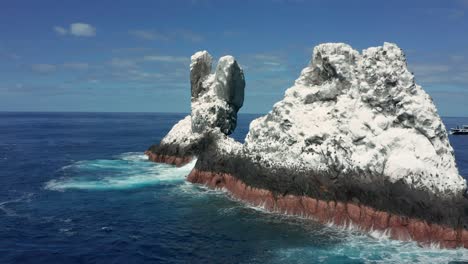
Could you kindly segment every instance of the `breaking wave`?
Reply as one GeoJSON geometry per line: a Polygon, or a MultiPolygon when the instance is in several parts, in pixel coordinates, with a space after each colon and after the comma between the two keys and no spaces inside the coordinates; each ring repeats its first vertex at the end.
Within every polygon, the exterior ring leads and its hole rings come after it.
{"type": "Polygon", "coordinates": [[[405,242],[388,239],[385,235],[383,237],[355,232],[343,234],[341,242],[331,247],[321,247],[311,246],[284,248],[278,250],[270,263],[313,263],[317,262],[324,263],[467,263],[468,257],[468,251],[465,249],[441,249],[436,246],[432,247],[420,247],[414,242],[405,242]]]}
{"type": "Polygon", "coordinates": [[[288,215],[276,212],[271,212],[260,206],[254,206],[237,199],[232,198],[224,189],[212,190],[204,187],[200,188],[186,188],[201,195],[207,195],[213,197],[223,197],[235,203],[219,208],[218,213],[228,218],[238,218],[242,215],[246,218],[246,210],[250,210],[250,214],[259,216],[246,221],[258,221],[268,225],[279,223],[293,229],[298,226],[309,236],[317,240],[322,246],[313,243],[309,245],[299,246],[282,246],[275,250],[273,256],[269,257],[268,263],[468,263],[468,250],[463,248],[453,249],[444,249],[435,244],[427,247],[423,247],[412,241],[405,242],[391,239],[388,232],[374,231],[369,232],[360,230],[357,226],[350,225],[346,226],[338,226],[332,223],[320,224],[312,219],[288,215]]]}
{"type": "Polygon", "coordinates": [[[45,184],[45,189],[59,191],[63,191],[67,189],[101,190],[124,189],[143,187],[157,184],[163,182],[172,182],[183,181],[195,165],[196,159],[182,167],[176,167],[171,165],[149,162],[147,156],[138,152],[131,152],[119,155],[112,159],[104,159],[80,161],[62,168],[64,176],[58,179],[51,180],[45,184]]]}
{"type": "MultiPolygon", "coordinates": [[[[45,188],[49,190],[62,191],[69,189],[100,190],[114,190],[135,188],[161,184],[170,184],[176,188],[165,189],[171,197],[184,197],[180,199],[198,204],[197,200],[204,199],[208,203],[216,202],[221,207],[216,210],[227,221],[236,221],[240,218],[253,225],[269,226],[274,225],[285,225],[289,229],[297,229],[296,225],[316,243],[311,243],[308,239],[302,246],[295,243],[279,245],[265,257],[269,263],[464,263],[468,258],[468,250],[462,249],[440,249],[436,244],[432,247],[420,247],[416,243],[391,240],[385,232],[360,232],[358,228],[337,226],[330,223],[326,225],[315,223],[310,219],[269,212],[260,206],[253,206],[233,198],[223,189],[213,190],[203,186],[190,184],[184,181],[186,177],[194,166],[196,160],[182,167],[176,167],[169,165],[149,162],[146,156],[140,153],[125,153],[112,159],[87,160],[77,162],[62,168],[64,176],[46,183],[45,188]]],[[[12,213],[5,209],[6,203],[17,202],[13,200],[0,204],[0,209],[7,213],[12,213]]],[[[69,235],[75,234],[67,228],[59,230],[64,234],[69,235]]],[[[108,226],[101,229],[108,232],[108,226]]]]}

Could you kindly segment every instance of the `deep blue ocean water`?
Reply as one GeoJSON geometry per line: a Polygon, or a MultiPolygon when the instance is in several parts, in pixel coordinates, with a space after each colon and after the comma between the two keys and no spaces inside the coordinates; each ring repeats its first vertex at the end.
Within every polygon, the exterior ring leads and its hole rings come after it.
{"type": "MultiPolygon", "coordinates": [[[[0,113],[0,263],[321,263],[445,263],[453,261],[468,261],[468,249],[446,250],[418,247],[415,243],[393,241],[386,238],[385,234],[364,234],[354,230],[321,225],[309,220],[264,212],[228,198],[224,192],[210,190],[184,182],[192,164],[180,168],[148,162],[142,153],[148,146],[159,141],[184,114],[76,113],[0,113]]],[[[461,175],[468,177],[468,136],[450,136],[461,175]]],[[[248,129],[248,124],[256,115],[241,115],[235,138],[242,141],[248,129]]],[[[448,128],[460,124],[468,124],[468,118],[444,118],[448,128]]]]}

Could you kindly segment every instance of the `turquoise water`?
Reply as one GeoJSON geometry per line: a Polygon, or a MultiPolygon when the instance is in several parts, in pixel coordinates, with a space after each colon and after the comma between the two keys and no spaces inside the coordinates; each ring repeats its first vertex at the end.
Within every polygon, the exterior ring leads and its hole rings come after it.
{"type": "Polygon", "coordinates": [[[155,165],[149,162],[146,156],[140,152],[135,152],[131,153],[126,153],[117,156],[113,159],[86,160],[77,162],[62,168],[65,175],[73,175],[51,180],[45,184],[45,188],[51,190],[64,191],[68,189],[105,190],[136,188],[168,182],[183,181],[195,165],[196,159],[186,166],[179,168],[175,168],[171,165],[161,164],[155,165]]]}
{"type": "MultiPolygon", "coordinates": [[[[431,248],[422,248],[414,243],[389,240],[384,233],[362,233],[352,227],[345,228],[319,224],[311,220],[266,212],[230,198],[225,192],[212,190],[185,182],[185,177],[193,166],[194,162],[180,168],[149,162],[142,153],[150,144],[158,141],[182,115],[178,114],[53,114],[2,113],[0,117],[0,175],[0,263],[429,263],[453,263],[468,261],[468,249],[442,250],[435,245],[431,248]]],[[[466,176],[466,149],[468,137],[451,137],[461,172],[466,176]]],[[[254,115],[241,115],[239,128],[234,137],[241,141],[254,115]]],[[[466,119],[446,119],[446,123],[468,123],[466,119]]]]}

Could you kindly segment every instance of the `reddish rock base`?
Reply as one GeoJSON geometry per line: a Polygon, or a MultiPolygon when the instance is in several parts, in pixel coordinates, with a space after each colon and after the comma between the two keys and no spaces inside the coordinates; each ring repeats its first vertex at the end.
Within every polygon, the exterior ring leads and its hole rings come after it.
{"type": "Polygon", "coordinates": [[[159,155],[149,151],[145,151],[145,153],[151,161],[160,163],[164,163],[177,166],[178,167],[182,166],[192,161],[193,157],[189,156],[183,157],[172,156],[166,155],[159,155]]]}
{"type": "Polygon", "coordinates": [[[349,202],[345,203],[340,202],[319,200],[307,196],[281,195],[275,195],[268,190],[255,188],[250,187],[230,174],[206,172],[193,169],[189,175],[187,180],[193,183],[203,184],[211,188],[223,188],[229,191],[234,198],[244,201],[255,206],[260,206],[270,211],[312,218],[320,222],[325,223],[332,222],[338,225],[347,225],[352,224],[359,227],[365,231],[376,230],[388,233],[391,238],[404,241],[411,240],[417,241],[422,245],[429,245],[433,243],[437,243],[444,248],[452,248],[461,247],[468,248],[468,230],[464,229],[456,229],[449,227],[429,223],[419,219],[414,219],[377,210],[367,206],[349,202]]]}

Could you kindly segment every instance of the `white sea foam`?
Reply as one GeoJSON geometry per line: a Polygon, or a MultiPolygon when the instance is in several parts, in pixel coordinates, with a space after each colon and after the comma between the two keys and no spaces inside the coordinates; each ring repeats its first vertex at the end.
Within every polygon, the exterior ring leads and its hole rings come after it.
{"type": "Polygon", "coordinates": [[[272,263],[292,262],[301,263],[313,263],[320,256],[322,262],[332,262],[342,257],[348,260],[341,259],[341,263],[356,261],[367,263],[448,263],[454,261],[468,261],[468,250],[464,249],[444,249],[429,247],[421,247],[413,242],[404,242],[387,239],[376,239],[356,233],[345,234],[344,240],[329,247],[321,248],[307,246],[281,249],[276,252],[276,257],[272,263]]]}
{"type": "Polygon", "coordinates": [[[300,225],[311,236],[327,236],[337,241],[326,247],[318,247],[314,245],[301,247],[288,247],[275,251],[275,255],[271,263],[312,263],[321,262],[326,263],[330,262],[335,263],[359,262],[368,263],[448,263],[454,261],[465,263],[468,259],[468,250],[463,248],[455,249],[441,249],[436,243],[423,248],[414,241],[400,241],[391,239],[388,230],[384,231],[373,230],[369,231],[364,231],[358,226],[350,224],[344,226],[336,225],[332,222],[322,225],[317,222],[308,222],[315,220],[309,217],[293,216],[277,211],[269,211],[262,205],[256,206],[230,196],[225,189],[210,189],[201,185],[194,186],[189,184],[183,184],[183,189],[194,195],[190,197],[221,195],[238,204],[219,209],[217,213],[230,217],[235,217],[241,210],[248,209],[263,215],[263,217],[256,217],[257,221],[276,222],[286,225],[300,225]],[[307,227],[308,223],[313,225],[307,227]]]}
{"type": "Polygon", "coordinates": [[[15,210],[10,208],[12,204],[24,202],[28,202],[32,199],[30,198],[34,195],[31,193],[25,193],[19,197],[18,198],[6,201],[0,202],[0,211],[4,213],[7,216],[27,217],[29,216],[27,215],[19,215],[15,210]]]}
{"type": "Polygon", "coordinates": [[[119,158],[123,160],[134,161],[146,161],[148,160],[148,156],[140,152],[129,152],[116,156],[119,158]]]}
{"type": "Polygon", "coordinates": [[[92,160],[80,161],[62,168],[66,172],[67,176],[57,179],[51,180],[45,184],[45,189],[59,191],[63,191],[67,189],[105,190],[114,189],[124,189],[141,187],[158,184],[158,183],[183,181],[195,165],[196,159],[182,167],[177,167],[165,164],[149,162],[146,156],[139,153],[131,152],[118,155],[115,159],[103,160],[92,160]]]}
{"type": "MultiPolygon", "coordinates": [[[[195,161],[178,168],[170,165],[148,162],[145,156],[140,153],[125,153],[111,160],[102,160],[80,161],[64,168],[65,174],[70,176],[50,181],[46,184],[45,189],[63,191],[69,189],[106,190],[133,188],[164,183],[175,184],[171,190],[194,199],[207,198],[215,196],[227,198],[238,203],[225,208],[218,209],[219,214],[234,218],[242,210],[256,210],[251,213],[260,213],[264,217],[256,217],[254,221],[274,222],[292,226],[299,225],[311,236],[328,236],[335,242],[323,247],[312,245],[297,246],[281,248],[275,251],[271,263],[302,263],[327,262],[339,260],[343,262],[355,261],[369,263],[447,263],[451,261],[468,261],[468,250],[462,249],[440,249],[436,244],[423,248],[412,242],[403,242],[390,239],[387,232],[374,231],[368,232],[361,232],[358,227],[350,225],[344,227],[335,225],[331,222],[325,225],[312,224],[309,228],[306,223],[315,223],[308,219],[287,215],[277,212],[268,212],[263,205],[256,206],[242,202],[228,195],[225,189],[219,189],[213,190],[203,186],[190,184],[184,181],[186,177],[195,165],[195,161]]],[[[20,200],[16,199],[0,203],[0,209],[4,210],[6,205],[20,200]]],[[[73,230],[60,230],[67,234],[73,234],[73,230]]]]}

